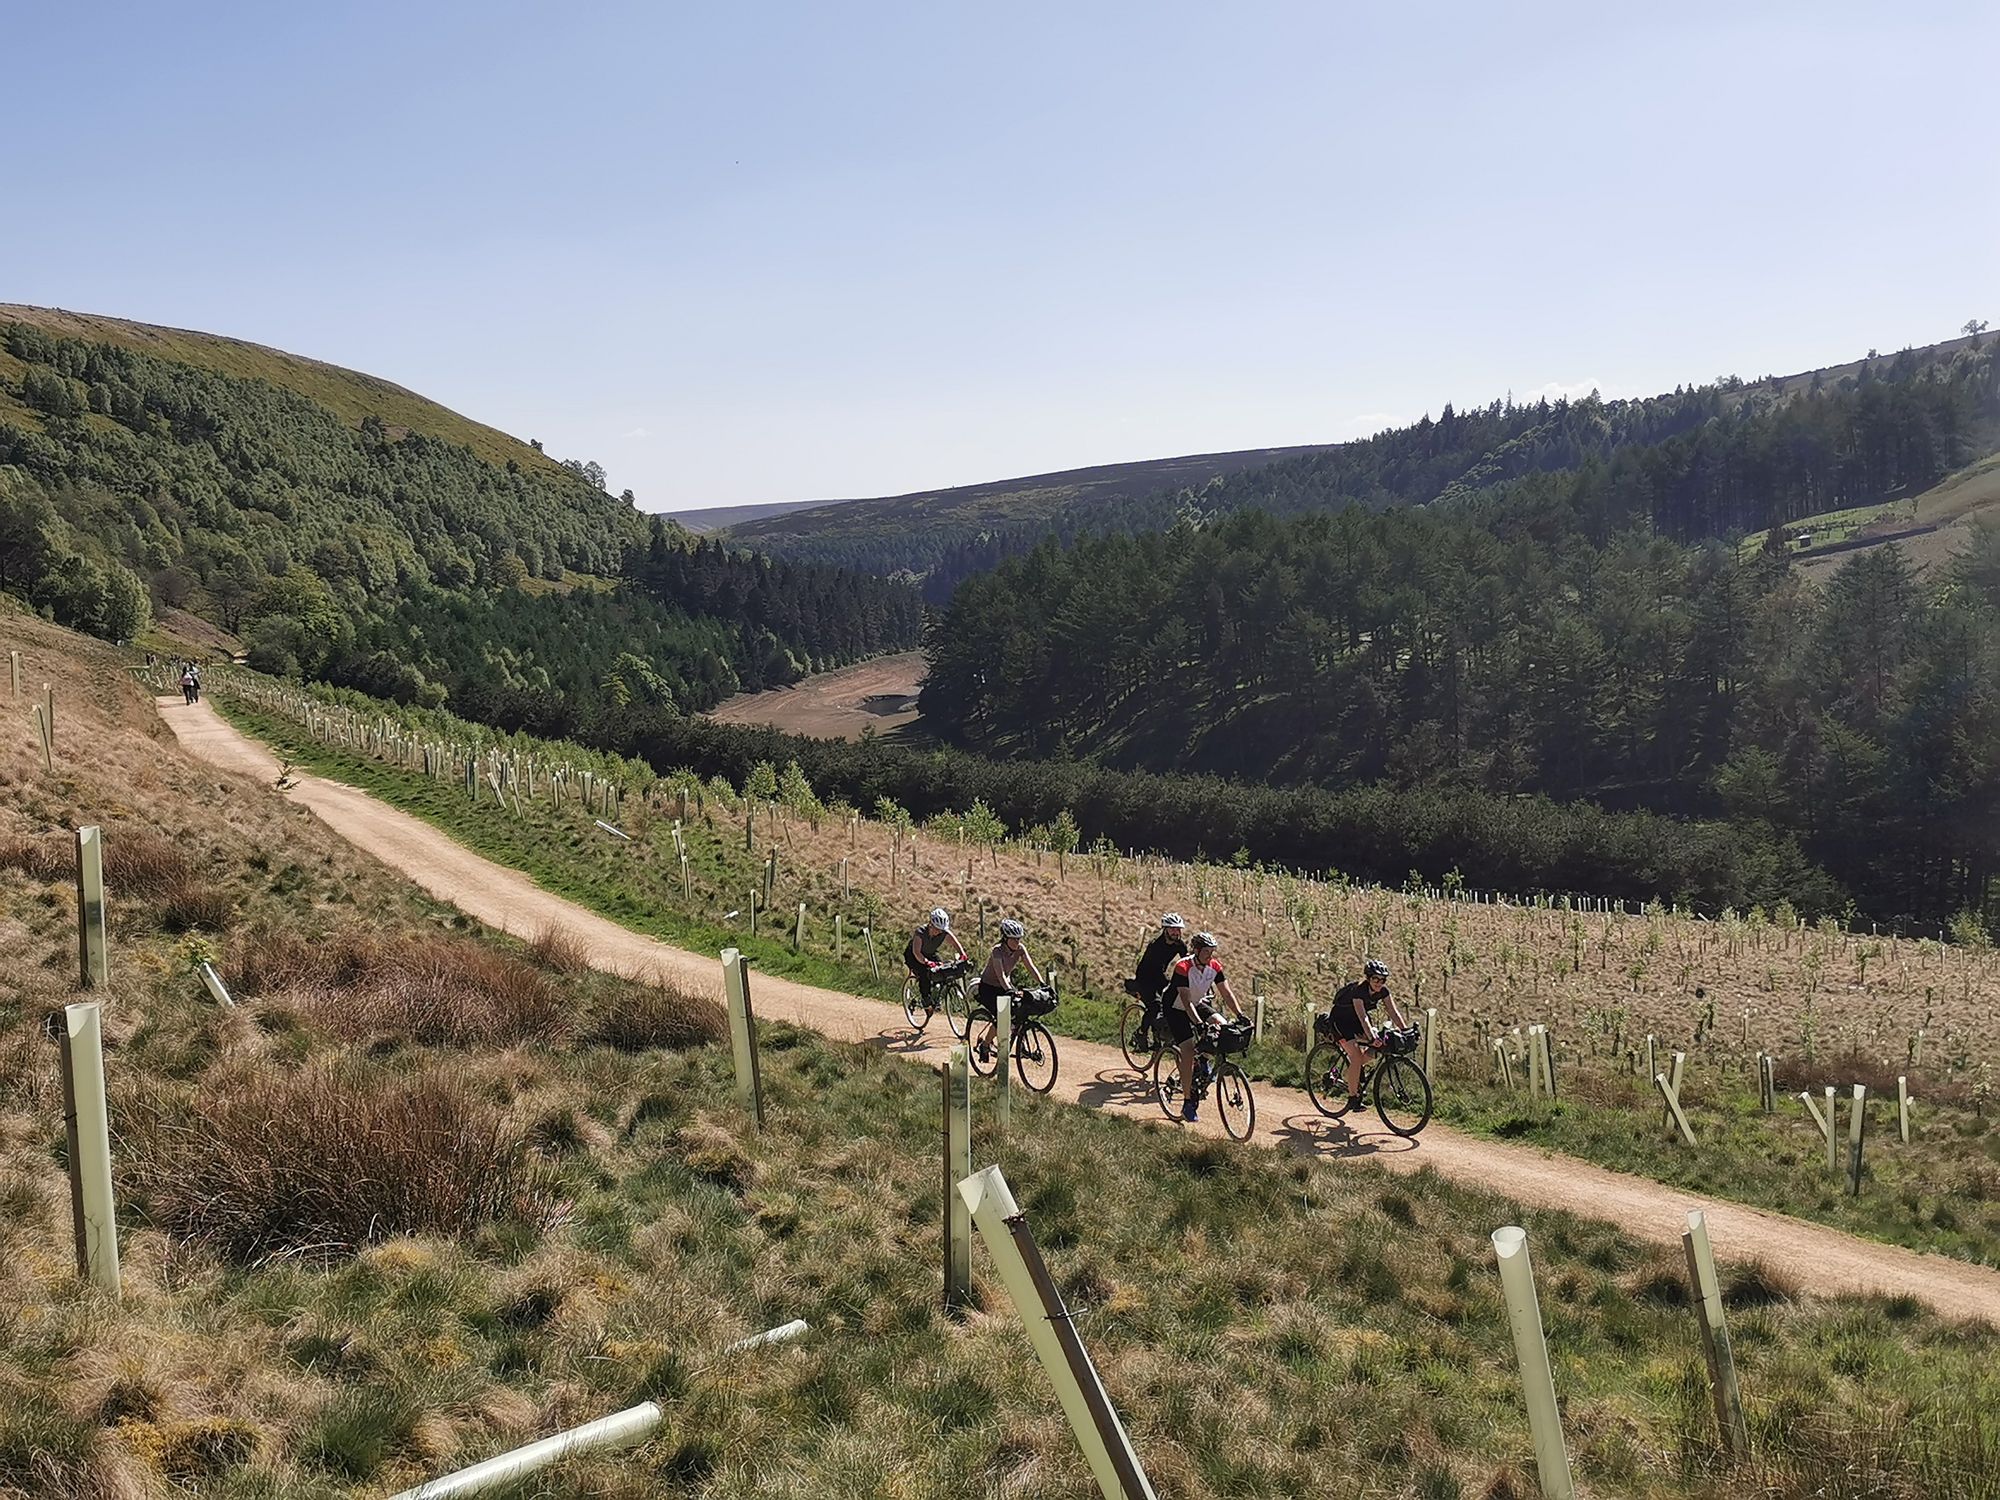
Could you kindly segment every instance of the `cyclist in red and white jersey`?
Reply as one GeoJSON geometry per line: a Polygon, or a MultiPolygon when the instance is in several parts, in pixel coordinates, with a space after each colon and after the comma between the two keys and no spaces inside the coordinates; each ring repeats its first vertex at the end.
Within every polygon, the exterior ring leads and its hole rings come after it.
{"type": "Polygon", "coordinates": [[[1204,931],[1193,936],[1190,955],[1175,962],[1168,973],[1172,996],[1164,1014],[1168,1038],[1177,1045],[1183,1121],[1193,1122],[1197,1117],[1198,1105],[1194,1095],[1193,1082],[1199,1032],[1219,1019],[1212,997],[1219,997],[1238,1021],[1246,1018],[1217,959],[1218,943],[1211,933],[1204,931]]]}

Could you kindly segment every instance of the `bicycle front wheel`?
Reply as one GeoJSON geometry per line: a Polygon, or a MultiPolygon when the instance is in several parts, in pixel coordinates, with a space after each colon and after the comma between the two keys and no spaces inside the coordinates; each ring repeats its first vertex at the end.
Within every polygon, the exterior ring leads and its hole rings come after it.
{"type": "Polygon", "coordinates": [[[1337,1041],[1322,1039],[1314,1044],[1306,1058],[1306,1086],[1309,1097],[1318,1111],[1329,1117],[1337,1118],[1346,1112],[1347,1102],[1345,1075],[1346,1055],[1337,1041]]]}
{"type": "Polygon", "coordinates": [[[1169,1120],[1180,1121],[1183,1102],[1177,1050],[1171,1046],[1162,1046],[1156,1053],[1153,1060],[1152,1074],[1153,1092],[1163,1112],[1169,1120]]]}
{"type": "Polygon", "coordinates": [[[902,1005],[906,1020],[913,1029],[920,1031],[924,1029],[930,1016],[930,1008],[924,999],[920,983],[916,976],[910,975],[905,977],[902,993],[902,1005]]]}
{"type": "MultiPolygon", "coordinates": [[[[992,1076],[1003,1062],[998,1053],[997,1034],[982,1046],[975,1044],[968,1047],[970,1066],[975,1075],[983,1077],[992,1076]]],[[[984,1022],[969,1023],[968,1031],[984,1031],[984,1022]]]]}
{"type": "Polygon", "coordinates": [[[1373,1086],[1373,1098],[1377,1114],[1392,1133],[1406,1138],[1413,1137],[1423,1129],[1432,1114],[1432,1092],[1429,1080],[1419,1065],[1406,1056],[1392,1055],[1382,1059],[1375,1071],[1373,1086]]]}
{"type": "Polygon", "coordinates": [[[966,979],[962,976],[943,985],[941,1001],[948,1028],[953,1036],[963,1039],[970,1034],[969,1009],[966,979]]]}
{"type": "Polygon", "coordinates": [[[1054,1037],[1040,1021],[1030,1019],[1021,1023],[1015,1043],[1015,1062],[1018,1075],[1023,1085],[1033,1093],[1048,1094],[1056,1081],[1059,1063],[1054,1037]]]}
{"type": "Polygon", "coordinates": [[[1150,1068],[1156,1048],[1141,1049],[1135,1046],[1135,1036],[1146,1014],[1145,1002],[1134,999],[1127,1002],[1121,1011],[1120,1022],[1120,1044],[1126,1063],[1137,1072],[1146,1073],[1150,1068]]]}
{"type": "Polygon", "coordinates": [[[1244,1070],[1234,1062],[1224,1060],[1217,1063],[1212,1093],[1225,1130],[1233,1140],[1246,1141],[1254,1130],[1256,1113],[1254,1099],[1248,1077],[1244,1070]]]}

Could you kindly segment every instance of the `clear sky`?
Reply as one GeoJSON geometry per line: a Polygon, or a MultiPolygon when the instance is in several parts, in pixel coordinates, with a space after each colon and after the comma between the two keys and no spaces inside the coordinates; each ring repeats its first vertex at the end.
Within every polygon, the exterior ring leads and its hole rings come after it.
{"type": "Polygon", "coordinates": [[[17,0],[0,19],[9,143],[0,217],[0,297],[247,337],[384,376],[568,457],[597,459],[649,509],[895,492],[1123,459],[1347,438],[1442,407],[1567,388],[1636,395],[1733,372],[1753,378],[1949,337],[1973,315],[2000,322],[2000,129],[1991,104],[2000,4],[1138,4],[446,3],[33,5],[17,0]]]}

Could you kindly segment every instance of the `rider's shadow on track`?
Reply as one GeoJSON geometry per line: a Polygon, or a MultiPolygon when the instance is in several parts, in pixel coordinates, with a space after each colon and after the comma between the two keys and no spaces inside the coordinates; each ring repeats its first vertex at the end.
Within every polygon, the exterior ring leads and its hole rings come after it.
{"type": "Polygon", "coordinates": [[[941,1057],[949,1054],[949,1047],[958,1040],[954,1037],[944,1042],[923,1032],[916,1032],[902,1027],[882,1031],[861,1039],[864,1045],[877,1047],[889,1053],[909,1057],[932,1053],[941,1057]]]}
{"type": "Polygon", "coordinates": [[[1278,1149],[1327,1159],[1356,1160],[1382,1156],[1394,1156],[1417,1149],[1417,1141],[1380,1131],[1358,1131],[1344,1119],[1331,1119],[1314,1114],[1299,1113],[1289,1116],[1277,1123],[1271,1132],[1278,1149]]]}
{"type": "Polygon", "coordinates": [[[1090,1108],[1147,1103],[1154,1098],[1149,1079],[1121,1070],[1106,1070],[1099,1073],[1079,1090],[1076,1102],[1090,1108]]]}

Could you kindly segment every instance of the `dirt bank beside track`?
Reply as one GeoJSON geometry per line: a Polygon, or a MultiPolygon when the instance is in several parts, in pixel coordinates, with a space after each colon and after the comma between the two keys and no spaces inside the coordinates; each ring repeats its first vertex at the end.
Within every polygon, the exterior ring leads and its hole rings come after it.
{"type": "MultiPolygon", "coordinates": [[[[1704,1209],[1718,1254],[1733,1261],[1760,1260],[1816,1293],[1910,1294],[1946,1315],[2000,1324],[2000,1271],[1864,1240],[1818,1225],[1690,1193],[1537,1150],[1477,1139],[1433,1125],[1415,1142],[1320,1117],[1302,1091],[1258,1084],[1256,1144],[1336,1161],[1367,1161],[1399,1173],[1425,1168],[1536,1207],[1564,1210],[1615,1223],[1638,1239],[1677,1242],[1689,1209],[1704,1209]]],[[[528,939],[553,926],[575,933],[600,969],[642,980],[661,974],[721,999],[720,961],[629,931],[464,848],[430,825],[338,782],[302,775],[285,794],[358,848],[490,927],[528,939]]],[[[753,991],[759,1018],[802,1025],[836,1039],[875,1045],[932,1067],[942,1062],[951,1040],[939,1018],[925,1036],[912,1036],[897,1007],[761,974],[753,991]]],[[[1191,1128],[1220,1135],[1212,1119],[1194,1127],[1170,1126],[1115,1049],[1062,1038],[1056,1097],[1094,1109],[1129,1111],[1163,1129],[1191,1128]]],[[[266,748],[236,731],[209,706],[162,697],[159,710],[188,753],[271,789],[280,765],[266,748]]]]}

